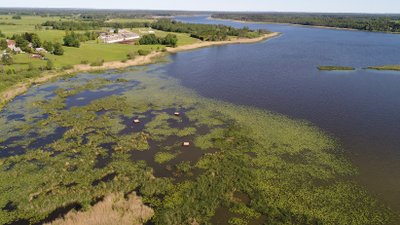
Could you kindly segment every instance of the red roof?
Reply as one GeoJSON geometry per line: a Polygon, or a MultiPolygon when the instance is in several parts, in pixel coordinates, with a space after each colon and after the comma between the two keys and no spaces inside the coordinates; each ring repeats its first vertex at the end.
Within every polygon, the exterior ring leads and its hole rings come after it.
{"type": "Polygon", "coordinates": [[[5,40],[7,41],[7,45],[10,46],[10,45],[14,45],[17,43],[13,40],[5,40]]]}

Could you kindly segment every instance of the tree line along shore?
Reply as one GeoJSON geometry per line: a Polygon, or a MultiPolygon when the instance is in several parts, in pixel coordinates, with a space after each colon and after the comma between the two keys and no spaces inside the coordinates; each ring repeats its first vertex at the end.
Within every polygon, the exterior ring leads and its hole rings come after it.
{"type": "Polygon", "coordinates": [[[312,26],[348,29],[376,32],[383,32],[400,33],[400,15],[380,14],[357,14],[311,13],[217,13],[219,14],[214,14],[210,17],[217,19],[224,19],[248,22],[282,23],[303,25],[312,26]]]}

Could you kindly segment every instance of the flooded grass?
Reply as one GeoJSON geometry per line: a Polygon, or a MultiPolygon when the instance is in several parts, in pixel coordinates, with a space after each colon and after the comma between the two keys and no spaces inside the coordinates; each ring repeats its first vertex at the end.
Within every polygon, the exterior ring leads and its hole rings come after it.
{"type": "Polygon", "coordinates": [[[11,102],[0,115],[1,134],[5,138],[0,141],[0,223],[5,224],[20,221],[35,223],[43,221],[60,208],[78,203],[84,210],[90,210],[94,200],[112,193],[131,193],[136,190],[144,203],[154,209],[154,216],[149,223],[158,224],[216,223],[221,224],[260,224],[264,223],[293,224],[386,224],[392,216],[391,212],[366,193],[363,188],[353,183],[350,178],[356,175],[356,171],[340,153],[340,148],[334,140],[310,124],[253,108],[237,106],[200,97],[194,93],[181,87],[176,80],[165,76],[159,71],[134,70],[125,72],[115,72],[93,75],[82,75],[57,81],[37,95],[33,92],[23,98],[11,102]],[[191,143],[188,147],[181,146],[185,142],[191,143]],[[139,119],[141,123],[133,123],[133,119],[139,119]]]}

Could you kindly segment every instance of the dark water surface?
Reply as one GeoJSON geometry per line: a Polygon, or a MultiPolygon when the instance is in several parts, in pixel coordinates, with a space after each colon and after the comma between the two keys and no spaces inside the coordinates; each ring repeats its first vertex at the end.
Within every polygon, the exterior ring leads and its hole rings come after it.
{"type": "MultiPolygon", "coordinates": [[[[283,33],[280,37],[266,42],[253,44],[222,46],[175,54],[172,57],[172,62],[165,67],[167,73],[180,79],[183,85],[196,90],[201,95],[240,104],[254,106],[281,113],[297,119],[304,119],[312,122],[337,138],[353,163],[360,169],[359,182],[367,187],[369,191],[400,212],[400,72],[383,72],[363,70],[366,66],[396,64],[400,64],[400,35],[324,29],[297,26],[268,24],[246,24],[251,28],[264,28],[283,33]],[[333,65],[352,66],[358,69],[353,72],[320,72],[315,68],[320,65],[333,65]]],[[[244,24],[228,21],[213,21],[204,16],[196,17],[177,17],[178,20],[194,23],[221,23],[241,28],[244,24]]]]}

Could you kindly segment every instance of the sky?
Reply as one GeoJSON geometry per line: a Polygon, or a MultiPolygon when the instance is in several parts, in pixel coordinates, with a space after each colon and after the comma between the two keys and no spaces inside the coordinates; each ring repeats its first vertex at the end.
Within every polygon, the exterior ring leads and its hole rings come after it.
{"type": "Polygon", "coordinates": [[[183,10],[206,11],[272,11],[295,12],[341,12],[345,13],[350,12],[375,13],[400,13],[400,0],[196,0],[106,0],[7,0],[0,0],[0,7],[26,7],[49,8],[85,8],[108,9],[147,9],[170,10],[183,10]]]}

